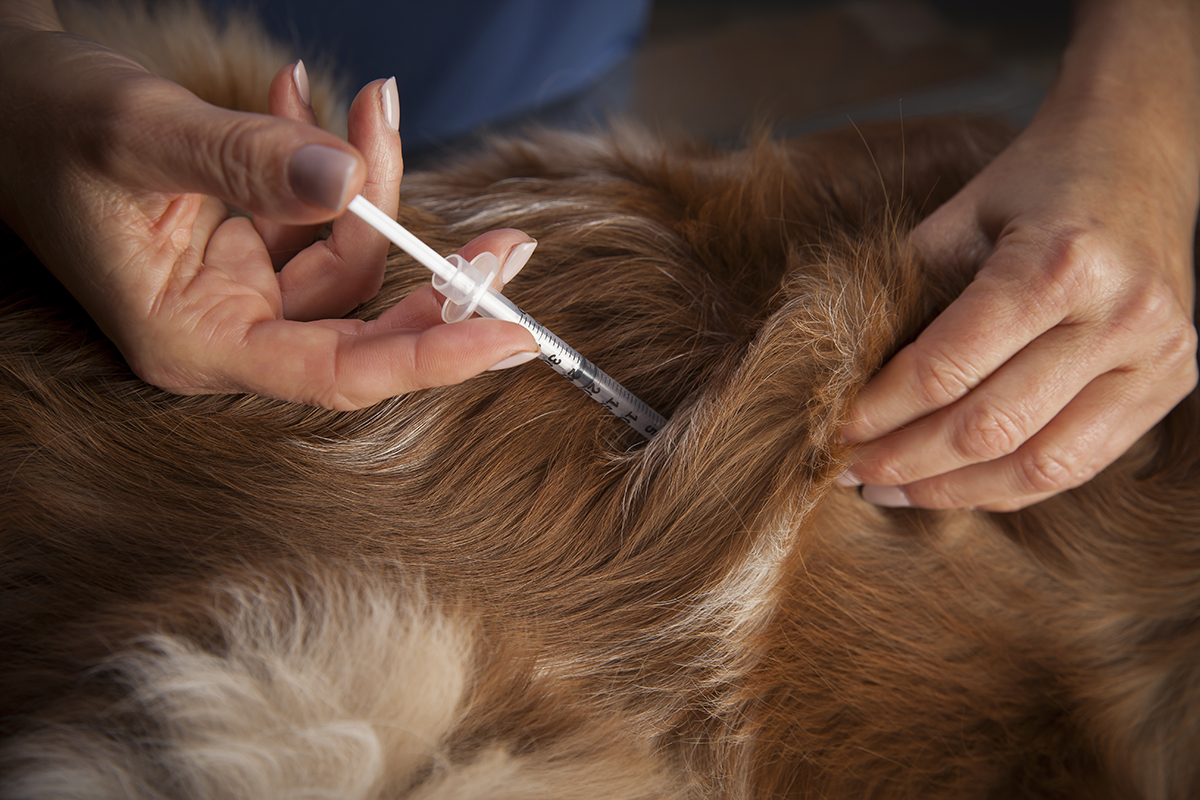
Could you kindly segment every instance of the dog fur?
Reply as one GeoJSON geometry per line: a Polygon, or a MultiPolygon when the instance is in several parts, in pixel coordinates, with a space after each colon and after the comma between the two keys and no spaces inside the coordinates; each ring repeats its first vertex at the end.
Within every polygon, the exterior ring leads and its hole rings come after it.
{"type": "MultiPolygon", "coordinates": [[[[400,221],[442,253],[493,227],[519,227],[540,241],[535,256],[506,294],[671,420],[650,443],[537,363],[343,414],[245,396],[178,397],[142,384],[82,312],[10,235],[0,290],[0,798],[343,798],[1190,797],[1200,795],[1200,474],[1195,392],[1125,457],[1085,486],[1015,514],[878,509],[833,483],[849,456],[838,435],[850,402],[871,374],[970,280],[969,270],[935,272],[905,246],[905,234],[996,154],[1010,134],[992,122],[949,119],[875,125],[727,152],[620,128],[603,136],[547,132],[496,143],[451,166],[405,177],[400,221]]],[[[394,253],[381,294],[355,313],[372,318],[429,277],[422,267],[394,253]]]]}

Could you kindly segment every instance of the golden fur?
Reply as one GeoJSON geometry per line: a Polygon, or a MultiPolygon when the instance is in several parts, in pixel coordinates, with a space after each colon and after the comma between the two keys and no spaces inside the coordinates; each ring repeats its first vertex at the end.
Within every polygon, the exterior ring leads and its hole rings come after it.
{"type": "MultiPolygon", "coordinates": [[[[838,433],[850,400],[877,367],[952,298],[970,275],[933,275],[903,243],[905,233],[997,152],[1008,133],[987,121],[941,120],[871,126],[725,152],[621,129],[604,136],[544,133],[497,143],[453,166],[405,177],[401,221],[442,253],[493,227],[520,227],[540,241],[535,256],[506,294],[671,420],[649,444],[539,363],[337,414],[255,397],[177,397],[140,383],[74,303],[9,236],[0,290],[0,797],[606,797],[1184,797],[1200,795],[1200,454],[1195,393],[1126,457],[1082,488],[1014,514],[882,510],[832,483],[847,461],[838,433]]],[[[371,317],[429,278],[426,270],[397,253],[378,297],[355,313],[371,317]]]]}

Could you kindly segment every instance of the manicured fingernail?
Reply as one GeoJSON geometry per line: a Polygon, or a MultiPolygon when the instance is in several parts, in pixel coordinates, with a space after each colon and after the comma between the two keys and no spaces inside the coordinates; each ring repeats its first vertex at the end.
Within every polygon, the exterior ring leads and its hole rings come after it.
{"type": "Polygon", "coordinates": [[[862,485],[862,482],[849,468],[835,480],[836,485],[846,488],[852,488],[862,485]]]}
{"type": "Polygon", "coordinates": [[[347,200],[351,180],[357,168],[356,160],[349,153],[326,146],[313,144],[302,147],[293,154],[288,166],[288,179],[294,194],[302,200],[325,209],[336,210],[341,208],[347,200]]]}
{"type": "Polygon", "coordinates": [[[527,263],[537,245],[537,241],[529,241],[515,246],[510,250],[502,268],[500,276],[503,285],[512,280],[527,263]]]}
{"type": "Polygon", "coordinates": [[[490,367],[488,371],[497,371],[507,369],[525,363],[539,356],[539,352],[519,352],[502,360],[496,364],[490,367]]]}
{"type": "Polygon", "coordinates": [[[862,490],[863,499],[877,506],[891,508],[902,508],[911,507],[911,502],[901,487],[893,486],[865,485],[862,490]]]}
{"type": "Polygon", "coordinates": [[[384,119],[388,126],[398,132],[400,124],[400,104],[396,80],[393,76],[387,80],[381,89],[380,100],[384,119]]]}
{"type": "Polygon", "coordinates": [[[309,80],[303,61],[298,60],[292,72],[292,76],[297,93],[304,104],[311,106],[311,92],[309,80]]]}

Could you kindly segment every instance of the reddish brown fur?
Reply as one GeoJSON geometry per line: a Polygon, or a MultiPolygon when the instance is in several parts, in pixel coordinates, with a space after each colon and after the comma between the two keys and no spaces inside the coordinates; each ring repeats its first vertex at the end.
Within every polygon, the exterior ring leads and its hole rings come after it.
{"type": "MultiPolygon", "coordinates": [[[[258,595],[321,604],[366,584],[455,620],[476,642],[468,700],[445,742],[448,763],[466,763],[492,748],[579,766],[548,796],[568,794],[564,781],[589,795],[761,797],[1183,797],[1200,795],[1200,472],[1195,393],[1131,454],[1085,487],[1013,515],[879,510],[831,483],[846,461],[837,433],[849,402],[873,370],[953,296],[968,276],[935,276],[900,243],[915,221],[947,198],[1003,144],[1006,133],[991,123],[944,120],[846,130],[729,154],[625,131],[601,138],[552,133],[498,144],[455,166],[405,178],[401,221],[443,253],[492,227],[521,227],[540,242],[509,296],[672,421],[650,444],[537,363],[344,415],[252,397],[174,397],[140,383],[80,311],[13,240],[7,241],[0,334],[0,547],[0,691],[4,735],[17,742],[50,721],[121,738],[143,736],[155,726],[137,705],[108,717],[125,678],[97,667],[115,652],[138,651],[147,632],[171,632],[218,656],[230,647],[220,621],[229,586],[250,585],[258,595]],[[748,559],[765,572],[735,580],[748,559]]],[[[358,314],[373,316],[428,278],[422,267],[397,254],[380,295],[358,314]]]]}

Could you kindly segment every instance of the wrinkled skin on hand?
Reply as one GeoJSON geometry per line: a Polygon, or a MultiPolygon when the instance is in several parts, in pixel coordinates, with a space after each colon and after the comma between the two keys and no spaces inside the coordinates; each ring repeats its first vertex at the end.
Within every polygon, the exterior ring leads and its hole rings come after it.
{"type": "MultiPolygon", "coordinates": [[[[460,381],[505,360],[537,352],[532,337],[518,325],[479,318],[452,325],[441,324],[438,297],[430,290],[417,292],[370,322],[338,318],[375,294],[382,281],[387,241],[355,217],[339,215],[356,192],[395,216],[402,163],[394,85],[379,80],[362,89],[350,109],[348,143],[316,127],[300,66],[281,69],[270,89],[271,116],[234,113],[205,104],[185,89],[88,40],[58,31],[56,18],[39,3],[6,3],[0,10],[0,96],[6,110],[0,128],[0,214],[90,313],[143,379],[176,393],[250,392],[338,409],[358,408],[415,389],[460,381]],[[333,218],[332,234],[314,243],[317,227],[333,218]],[[252,212],[253,219],[228,214],[226,202],[252,212]]],[[[503,273],[509,278],[529,254],[529,236],[510,230],[489,232],[462,249],[468,259],[487,249],[503,261],[518,248],[503,273]]]]}
{"type": "Polygon", "coordinates": [[[1200,12],[1176,2],[1134,4],[1115,1],[1083,8],[1059,78],[1030,127],[962,191],[914,230],[913,243],[936,269],[973,271],[975,277],[965,292],[914,341],[890,360],[857,400],[845,438],[861,443],[851,468],[867,499],[888,506],[1020,508],[1085,482],[1117,458],[1194,388],[1197,379],[1193,240],[1200,189],[1200,12]]]}

